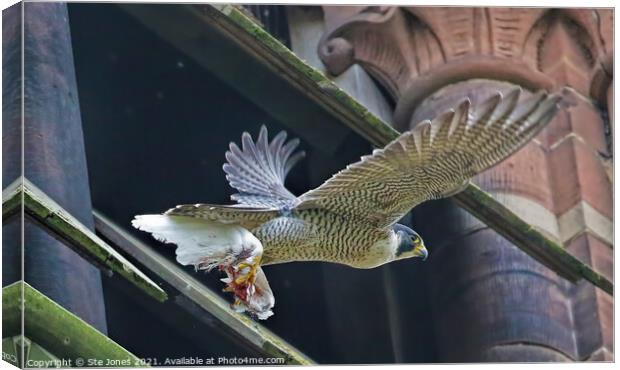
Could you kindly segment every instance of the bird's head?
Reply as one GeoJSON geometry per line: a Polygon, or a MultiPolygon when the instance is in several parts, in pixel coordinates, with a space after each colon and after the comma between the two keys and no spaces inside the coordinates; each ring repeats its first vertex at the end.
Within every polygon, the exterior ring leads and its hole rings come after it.
{"type": "Polygon", "coordinates": [[[397,237],[397,248],[395,254],[395,259],[401,259],[413,257],[421,257],[424,261],[428,257],[428,252],[421,237],[413,230],[406,226],[399,224],[394,224],[393,230],[397,237]]]}

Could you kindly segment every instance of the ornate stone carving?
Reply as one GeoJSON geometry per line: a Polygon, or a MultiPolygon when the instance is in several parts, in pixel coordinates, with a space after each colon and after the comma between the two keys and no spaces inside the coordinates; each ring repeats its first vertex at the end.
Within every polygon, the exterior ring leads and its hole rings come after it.
{"type": "Polygon", "coordinates": [[[342,7],[324,7],[328,30],[320,40],[318,52],[330,73],[338,75],[355,63],[361,64],[387,91],[397,103],[395,119],[400,129],[406,127],[413,111],[420,101],[442,87],[451,83],[476,78],[508,81],[532,89],[551,89],[568,84],[584,95],[593,97],[605,105],[607,100],[607,89],[611,80],[612,62],[612,12],[608,10],[519,8],[392,7],[372,6],[353,10],[342,7]],[[337,14],[347,11],[345,17],[337,14]]]}

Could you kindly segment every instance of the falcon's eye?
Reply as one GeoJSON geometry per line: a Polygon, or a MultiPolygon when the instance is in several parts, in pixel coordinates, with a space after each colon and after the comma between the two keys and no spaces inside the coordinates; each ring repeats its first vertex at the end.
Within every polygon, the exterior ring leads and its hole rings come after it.
{"type": "Polygon", "coordinates": [[[420,237],[416,235],[413,235],[411,238],[412,242],[416,245],[420,242],[420,237]]]}

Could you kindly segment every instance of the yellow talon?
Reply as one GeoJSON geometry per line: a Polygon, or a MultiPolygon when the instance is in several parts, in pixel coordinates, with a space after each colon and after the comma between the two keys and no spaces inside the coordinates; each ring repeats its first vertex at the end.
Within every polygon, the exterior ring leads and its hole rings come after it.
{"type": "Polygon", "coordinates": [[[256,278],[257,270],[260,263],[260,257],[256,257],[255,261],[251,264],[245,263],[241,263],[237,266],[239,270],[249,267],[250,271],[246,274],[238,277],[235,281],[236,284],[241,284],[249,281],[250,284],[253,284],[256,278]]]}

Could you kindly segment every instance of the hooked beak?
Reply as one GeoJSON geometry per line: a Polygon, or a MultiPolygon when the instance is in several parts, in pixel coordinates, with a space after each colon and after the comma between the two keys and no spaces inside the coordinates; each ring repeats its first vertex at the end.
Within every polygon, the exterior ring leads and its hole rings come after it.
{"type": "Polygon", "coordinates": [[[425,244],[420,244],[415,250],[414,255],[417,257],[421,257],[424,262],[426,260],[428,256],[428,252],[424,245],[425,244]]]}

